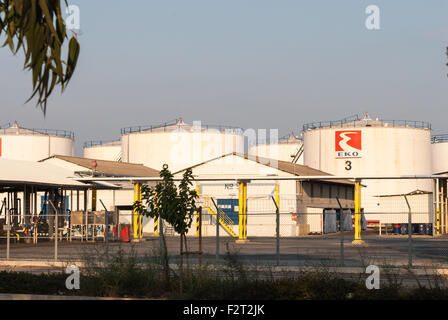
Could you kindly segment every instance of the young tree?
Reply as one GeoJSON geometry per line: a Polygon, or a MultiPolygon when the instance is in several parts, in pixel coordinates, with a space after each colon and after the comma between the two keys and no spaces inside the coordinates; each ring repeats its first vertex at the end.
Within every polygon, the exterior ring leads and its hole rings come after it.
{"type": "Polygon", "coordinates": [[[168,170],[168,166],[164,165],[160,175],[163,181],[159,183],[153,188],[146,185],[142,186],[142,202],[138,201],[134,203],[134,207],[140,214],[159,220],[159,232],[162,238],[163,244],[163,252],[162,257],[166,273],[165,275],[167,282],[169,278],[168,271],[168,263],[166,242],[163,233],[163,227],[161,227],[162,219],[167,223],[173,227],[174,231],[180,235],[180,258],[182,263],[183,242],[187,250],[186,234],[191,226],[194,214],[198,210],[195,203],[198,196],[196,191],[190,189],[194,179],[191,169],[187,169],[184,174],[182,179],[177,187],[173,179],[172,173],[168,170]]]}
{"type": "Polygon", "coordinates": [[[62,91],[66,88],[75,70],[80,50],[80,46],[74,34],[69,38],[67,58],[64,62],[62,57],[63,45],[68,36],[65,24],[61,11],[61,2],[68,6],[67,0],[0,0],[0,37],[4,35],[6,39],[3,46],[8,46],[14,55],[22,48],[25,58],[24,69],[32,71],[33,92],[27,102],[37,95],[37,104],[45,114],[48,99],[56,85],[61,85],[62,91]]]}

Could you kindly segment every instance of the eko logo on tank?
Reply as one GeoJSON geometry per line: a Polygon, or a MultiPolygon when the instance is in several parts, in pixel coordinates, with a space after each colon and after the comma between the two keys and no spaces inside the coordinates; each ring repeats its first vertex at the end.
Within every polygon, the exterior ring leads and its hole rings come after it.
{"type": "Polygon", "coordinates": [[[344,159],[357,158],[361,158],[362,144],[362,134],[361,130],[347,130],[343,131],[335,131],[335,143],[336,159],[344,159]]]}

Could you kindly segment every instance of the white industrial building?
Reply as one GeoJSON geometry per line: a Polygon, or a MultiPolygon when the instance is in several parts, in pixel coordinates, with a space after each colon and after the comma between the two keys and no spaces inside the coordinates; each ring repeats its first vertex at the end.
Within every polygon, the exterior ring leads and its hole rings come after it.
{"type": "Polygon", "coordinates": [[[31,161],[37,161],[55,154],[73,156],[74,150],[74,136],[73,132],[62,130],[38,129],[30,129],[19,126],[17,122],[11,123],[0,127],[0,159],[9,159],[31,161]]]}
{"type": "MultiPolygon", "coordinates": [[[[45,163],[30,161],[4,159],[0,159],[0,233],[4,236],[7,229],[4,225],[10,225],[11,235],[19,237],[18,234],[22,235],[27,235],[32,224],[32,217],[42,217],[42,197],[46,196],[46,201],[51,201],[52,205],[49,205],[49,212],[56,208],[62,212],[58,223],[59,227],[63,226],[65,221],[67,204],[64,196],[68,193],[84,193],[88,188],[92,188],[95,184],[91,183],[88,184],[76,181],[72,172],[63,168],[45,163]]],[[[53,228],[55,221],[55,215],[50,216],[46,213],[48,220],[50,237],[53,232],[53,228]]]]}
{"type": "MultiPolygon", "coordinates": [[[[215,219],[217,207],[227,215],[227,230],[222,235],[236,236],[239,231],[239,185],[235,178],[225,181],[219,180],[228,177],[286,177],[332,175],[348,179],[303,181],[285,180],[250,181],[247,185],[247,236],[275,236],[275,205],[272,197],[278,195],[281,218],[280,236],[295,236],[324,231],[326,213],[340,209],[335,197],[342,200],[342,207],[353,210],[354,204],[353,177],[370,176],[370,177],[443,174],[448,172],[445,159],[448,155],[448,136],[443,135],[431,137],[431,127],[429,123],[418,121],[404,121],[371,119],[367,114],[362,118],[357,116],[337,121],[317,122],[303,125],[302,139],[293,134],[273,144],[256,145],[249,149],[248,155],[244,155],[244,135],[242,129],[184,123],[181,119],[156,126],[123,128],[121,132],[121,140],[84,143],[84,158],[73,157],[74,134],[68,131],[23,128],[16,123],[0,127],[0,159],[31,160],[61,168],[70,173],[69,179],[81,177],[159,177],[159,171],[165,163],[178,178],[188,168],[192,167],[194,176],[216,181],[198,181],[205,220],[203,235],[213,236],[216,231],[215,219]]],[[[443,233],[447,233],[448,209],[448,185],[443,178],[436,184],[430,179],[362,180],[361,205],[367,221],[391,224],[408,222],[407,197],[413,214],[413,223],[435,224],[438,211],[443,233]],[[437,189],[438,197],[433,197],[433,192],[437,189]]],[[[122,209],[122,223],[130,223],[134,196],[134,184],[129,180],[125,182],[99,182],[85,193],[70,191],[64,200],[70,210],[77,210],[81,207],[91,211],[103,210],[102,202],[108,210],[122,209]]],[[[143,219],[143,231],[147,236],[155,232],[153,219],[143,219]]],[[[35,210],[41,209],[47,195],[39,193],[36,197],[35,210]]],[[[193,227],[188,235],[197,235],[193,227]]]]}
{"type": "MultiPolygon", "coordinates": [[[[343,208],[354,209],[353,196],[353,189],[354,183],[347,180],[321,180],[307,181],[285,180],[262,180],[250,181],[250,178],[263,176],[276,177],[291,177],[329,174],[305,166],[287,162],[241,154],[233,153],[205,162],[192,167],[193,177],[203,179],[220,179],[235,176],[242,176],[248,181],[247,186],[247,237],[265,236],[274,237],[276,230],[276,207],[273,200],[276,196],[276,185],[278,189],[280,216],[280,236],[285,237],[292,237],[313,232],[321,233],[323,228],[325,210],[340,209],[335,197],[339,197],[343,208]]],[[[232,232],[221,232],[225,235],[238,235],[239,186],[237,181],[197,181],[195,186],[199,187],[200,201],[205,219],[203,227],[203,235],[214,236],[216,232],[216,224],[212,214],[216,215],[216,206],[221,209],[226,217],[227,224],[232,232]]],[[[176,173],[176,177],[181,177],[185,170],[176,173]]],[[[192,227],[189,234],[195,233],[192,227]]]]}
{"type": "MultiPolygon", "coordinates": [[[[422,121],[373,120],[366,114],[362,119],[358,117],[337,121],[317,122],[304,125],[303,131],[304,145],[304,164],[311,167],[339,176],[348,177],[373,176],[432,175],[431,130],[430,124],[422,121]]],[[[415,216],[415,223],[432,223],[433,215],[432,195],[434,183],[431,179],[402,179],[400,180],[362,180],[365,186],[362,190],[361,197],[362,208],[366,214],[366,219],[381,222],[406,223],[408,208],[404,199],[404,194],[409,198],[419,198],[420,203],[411,209],[415,212],[427,214],[415,216]]]]}
{"type": "Polygon", "coordinates": [[[181,119],[161,125],[123,128],[121,131],[122,151],[122,162],[141,163],[148,167],[161,170],[164,164],[168,164],[172,171],[178,171],[201,162],[206,161],[231,152],[242,152],[244,144],[243,130],[239,128],[224,126],[215,126],[203,125],[199,122],[192,125],[184,123],[181,119]]]}
{"type": "Polygon", "coordinates": [[[432,174],[448,173],[448,135],[444,134],[445,135],[438,135],[432,136],[432,143],[431,147],[432,155],[432,174]]]}
{"type": "Polygon", "coordinates": [[[292,162],[299,164],[304,164],[303,155],[303,140],[301,139],[293,133],[279,139],[275,142],[266,143],[250,146],[249,151],[249,155],[281,160],[283,161],[292,162]]]}
{"type": "Polygon", "coordinates": [[[84,143],[83,148],[83,157],[89,159],[105,160],[114,161],[121,161],[121,141],[119,138],[118,140],[104,141],[91,141],[84,143]]]}
{"type": "MultiPolygon", "coordinates": [[[[76,177],[159,177],[159,172],[153,169],[144,166],[140,164],[125,163],[112,161],[63,156],[55,155],[40,162],[63,168],[71,172],[76,177]]],[[[109,210],[114,211],[116,207],[122,208],[119,223],[131,223],[132,207],[134,200],[134,185],[130,182],[113,182],[113,184],[103,182],[105,189],[93,190],[89,190],[87,194],[87,209],[93,211],[109,210]]],[[[84,203],[84,195],[73,194],[71,199],[67,199],[73,209],[76,210],[76,203],[84,203]]],[[[143,233],[153,233],[153,223],[151,219],[143,218],[143,233]]]]}

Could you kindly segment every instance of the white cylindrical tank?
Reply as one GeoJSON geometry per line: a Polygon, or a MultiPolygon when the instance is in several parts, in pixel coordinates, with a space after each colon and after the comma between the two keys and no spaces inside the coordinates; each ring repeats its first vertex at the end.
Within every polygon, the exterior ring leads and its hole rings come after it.
{"type": "Polygon", "coordinates": [[[35,129],[29,129],[19,126],[15,121],[12,125],[8,124],[0,127],[0,159],[9,159],[33,161],[38,161],[54,155],[59,155],[74,156],[74,133],[69,131],[63,130],[35,129]]]}
{"type": "MultiPolygon", "coordinates": [[[[431,127],[429,123],[417,121],[372,120],[367,115],[363,118],[349,118],[339,121],[321,122],[306,124],[303,129],[304,145],[304,164],[334,175],[351,177],[364,176],[426,175],[430,175],[432,171],[431,156],[431,127]]],[[[366,212],[385,212],[379,209],[381,202],[379,196],[407,194],[411,192],[432,192],[433,185],[430,180],[414,180],[363,180],[362,184],[366,186],[362,191],[362,206],[366,212]]],[[[407,207],[403,196],[396,205],[404,208],[404,212],[407,212],[407,207]]],[[[432,210],[428,199],[428,210],[432,210]]]]}
{"type": "Polygon", "coordinates": [[[279,139],[276,143],[272,143],[260,144],[254,145],[249,148],[249,155],[257,156],[267,158],[291,162],[297,158],[297,161],[294,162],[298,164],[303,164],[303,154],[299,154],[304,150],[301,149],[303,145],[303,141],[293,133],[279,139]]]}
{"type": "Polygon", "coordinates": [[[164,164],[168,164],[170,171],[175,172],[212,159],[234,152],[242,153],[244,150],[244,138],[242,129],[234,127],[201,125],[199,121],[192,125],[184,123],[181,119],[160,125],[152,126],[123,128],[121,131],[122,151],[122,162],[140,163],[146,166],[157,170],[161,170],[164,164]]]}
{"type": "Polygon", "coordinates": [[[432,174],[436,174],[448,172],[448,135],[436,135],[432,137],[432,174]]]}
{"type": "Polygon", "coordinates": [[[121,139],[111,141],[92,141],[84,143],[83,150],[84,159],[85,158],[101,160],[117,161],[121,161],[121,139]]]}

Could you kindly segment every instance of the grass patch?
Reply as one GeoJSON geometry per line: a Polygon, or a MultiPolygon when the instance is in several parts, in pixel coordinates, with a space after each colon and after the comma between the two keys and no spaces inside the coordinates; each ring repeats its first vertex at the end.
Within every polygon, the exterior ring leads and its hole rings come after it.
{"type": "Polygon", "coordinates": [[[238,253],[227,250],[224,260],[225,264],[219,267],[206,265],[200,270],[195,265],[183,270],[182,292],[180,291],[179,270],[170,264],[169,281],[165,281],[166,271],[157,256],[138,257],[133,250],[127,251],[120,249],[106,258],[98,253],[85,257],[85,267],[81,269],[80,290],[69,290],[64,286],[67,276],[64,272],[45,274],[34,274],[22,272],[0,272],[0,292],[9,293],[78,295],[108,297],[126,297],[147,298],[227,300],[334,300],[395,300],[448,299],[448,288],[443,278],[436,278],[432,285],[425,285],[420,282],[413,288],[405,288],[391,268],[381,269],[383,280],[379,290],[368,290],[365,284],[366,274],[362,274],[357,277],[346,279],[324,267],[319,267],[298,272],[280,271],[243,264],[238,257],[238,253]]]}

